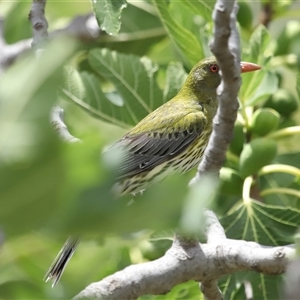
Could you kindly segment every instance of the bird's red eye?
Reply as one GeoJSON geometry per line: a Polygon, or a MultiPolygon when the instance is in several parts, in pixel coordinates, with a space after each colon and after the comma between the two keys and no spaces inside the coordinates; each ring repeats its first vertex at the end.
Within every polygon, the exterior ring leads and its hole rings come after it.
{"type": "Polygon", "coordinates": [[[217,73],[219,70],[218,66],[216,64],[212,64],[211,66],[210,64],[210,71],[214,73],[217,73]]]}

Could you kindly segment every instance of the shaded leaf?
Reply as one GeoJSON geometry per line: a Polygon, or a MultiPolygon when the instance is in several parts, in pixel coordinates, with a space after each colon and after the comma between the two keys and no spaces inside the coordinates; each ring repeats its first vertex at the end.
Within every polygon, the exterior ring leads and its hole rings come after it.
{"type": "Polygon", "coordinates": [[[122,127],[127,127],[128,125],[133,123],[133,119],[129,113],[126,114],[127,110],[124,109],[124,104],[122,99],[118,98],[118,94],[106,94],[102,91],[99,80],[95,75],[87,72],[83,72],[79,73],[75,68],[68,66],[65,71],[66,78],[62,93],[64,97],[80,106],[83,109],[93,116],[102,120],[116,125],[122,127]]]}
{"type": "Polygon", "coordinates": [[[133,55],[126,55],[105,49],[94,49],[89,54],[89,62],[93,69],[100,75],[114,84],[116,89],[122,98],[124,105],[123,109],[124,113],[131,116],[130,124],[133,125],[137,123],[144,117],[158,107],[163,104],[163,97],[162,92],[158,86],[156,80],[156,73],[159,67],[146,57],[140,58],[133,55]]]}
{"type": "Polygon", "coordinates": [[[184,82],[187,77],[187,75],[181,63],[176,62],[170,62],[168,66],[166,73],[166,83],[164,91],[164,101],[167,101],[173,98],[179,91],[183,85],[184,82]]]}
{"type": "Polygon", "coordinates": [[[256,201],[252,201],[249,203],[240,203],[234,212],[222,218],[221,222],[224,227],[229,238],[240,239],[250,241],[254,241],[260,244],[274,246],[285,245],[293,242],[293,236],[300,223],[300,210],[289,207],[278,206],[274,205],[267,205],[256,201]]]}

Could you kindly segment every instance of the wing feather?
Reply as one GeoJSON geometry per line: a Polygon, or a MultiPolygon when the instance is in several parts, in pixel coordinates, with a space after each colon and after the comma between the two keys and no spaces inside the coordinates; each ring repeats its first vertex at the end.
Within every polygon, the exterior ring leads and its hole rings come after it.
{"type": "Polygon", "coordinates": [[[180,118],[174,123],[170,122],[165,122],[166,126],[151,132],[147,131],[133,134],[130,132],[122,138],[122,139],[112,146],[112,148],[120,148],[124,154],[121,162],[118,168],[117,173],[118,179],[129,177],[151,170],[157,166],[173,158],[181,153],[199,137],[207,125],[207,121],[203,113],[198,111],[197,113],[192,112],[185,115],[180,114],[180,118]]]}

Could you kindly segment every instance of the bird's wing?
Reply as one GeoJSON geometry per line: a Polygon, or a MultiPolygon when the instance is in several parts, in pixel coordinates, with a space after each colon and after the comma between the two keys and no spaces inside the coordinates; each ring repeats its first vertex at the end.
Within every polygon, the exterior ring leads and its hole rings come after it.
{"type": "Polygon", "coordinates": [[[122,139],[112,146],[112,148],[119,148],[123,153],[123,157],[117,171],[117,175],[119,179],[136,175],[143,172],[151,170],[164,162],[177,156],[196,140],[203,131],[207,124],[207,120],[202,112],[192,112],[182,115],[182,113],[178,112],[178,117],[172,115],[168,121],[168,116],[165,116],[163,124],[166,124],[163,127],[159,124],[150,130],[142,132],[134,133],[130,132],[122,138],[122,139]]]}

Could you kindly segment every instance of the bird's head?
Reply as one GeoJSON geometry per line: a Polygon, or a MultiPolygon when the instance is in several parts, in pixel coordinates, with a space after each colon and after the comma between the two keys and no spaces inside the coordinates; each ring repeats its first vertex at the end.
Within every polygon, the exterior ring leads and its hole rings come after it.
{"type": "MultiPolygon", "coordinates": [[[[188,76],[186,81],[185,88],[188,88],[192,93],[200,95],[206,94],[211,95],[216,93],[216,89],[221,82],[221,78],[219,72],[219,67],[215,58],[216,57],[208,57],[210,58],[205,58],[196,64],[191,71],[188,76]]],[[[241,73],[249,72],[257,70],[261,68],[261,67],[255,64],[246,62],[241,62],[241,73]]]]}
{"type": "Polygon", "coordinates": [[[190,73],[188,77],[189,80],[190,78],[191,88],[196,92],[200,90],[202,91],[205,90],[211,90],[215,91],[221,81],[221,78],[219,72],[219,68],[216,60],[214,57],[210,57],[202,60],[194,66],[190,73]]]}

